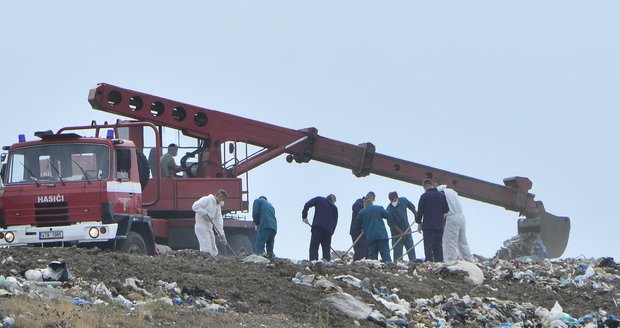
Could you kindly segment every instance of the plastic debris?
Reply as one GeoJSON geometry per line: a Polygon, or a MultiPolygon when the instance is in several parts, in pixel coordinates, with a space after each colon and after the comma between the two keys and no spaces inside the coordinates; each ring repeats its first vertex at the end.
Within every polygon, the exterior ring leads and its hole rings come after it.
{"type": "Polygon", "coordinates": [[[172,249],[168,246],[166,245],[156,244],[155,247],[156,254],[160,255],[164,255],[172,251],[172,249]]]}
{"type": "Polygon", "coordinates": [[[0,264],[4,265],[5,264],[9,263],[13,263],[15,262],[12,256],[10,256],[6,258],[1,260],[0,264]]]}
{"type": "Polygon", "coordinates": [[[361,287],[361,280],[353,276],[349,275],[341,275],[339,276],[335,276],[334,279],[345,282],[346,283],[351,286],[359,288],[361,287]]]}
{"type": "Polygon", "coordinates": [[[358,300],[349,294],[347,293],[334,293],[320,302],[325,303],[329,306],[341,312],[351,318],[356,320],[365,319],[371,314],[372,308],[366,304],[358,300]]]}
{"type": "Polygon", "coordinates": [[[270,260],[262,256],[255,254],[251,254],[243,259],[242,261],[245,263],[249,262],[252,263],[270,263],[270,260]]]}
{"type": "Polygon", "coordinates": [[[91,302],[84,300],[78,297],[74,297],[76,298],[73,298],[72,303],[75,305],[79,305],[81,306],[86,305],[90,305],[91,303],[91,302]]]}
{"type": "Polygon", "coordinates": [[[4,317],[2,321],[2,325],[6,327],[10,327],[14,325],[15,325],[15,319],[12,317],[6,316],[8,317],[4,317]]]}
{"type": "Polygon", "coordinates": [[[314,281],[314,287],[318,287],[323,289],[325,293],[334,292],[342,292],[342,288],[336,285],[332,282],[328,280],[323,277],[314,281]]]}
{"type": "Polygon", "coordinates": [[[525,257],[529,257],[541,260],[547,257],[546,249],[537,234],[529,233],[531,234],[522,234],[515,236],[510,239],[503,242],[503,247],[498,250],[495,256],[500,259],[508,260],[525,257]]]}
{"type": "Polygon", "coordinates": [[[378,296],[373,294],[374,299],[378,302],[384,305],[387,310],[394,314],[405,316],[408,314],[411,308],[410,303],[406,301],[399,298],[397,294],[393,294],[389,296],[389,300],[383,297],[378,296]]]}
{"type": "Polygon", "coordinates": [[[226,308],[223,306],[215,304],[208,305],[205,309],[211,310],[217,312],[223,313],[226,312],[226,308]]]}
{"type": "Polygon", "coordinates": [[[292,277],[292,282],[297,284],[301,284],[305,285],[312,286],[312,284],[315,279],[315,275],[302,275],[301,272],[297,272],[295,277],[293,279],[292,277]]]}
{"type": "Polygon", "coordinates": [[[441,273],[449,272],[453,273],[458,272],[462,272],[466,273],[466,276],[462,278],[468,283],[474,285],[481,285],[484,281],[484,275],[482,271],[476,264],[464,261],[455,261],[457,262],[441,263],[437,263],[434,271],[441,273]]]}
{"type": "Polygon", "coordinates": [[[204,299],[212,300],[218,298],[218,294],[205,288],[193,287],[189,288],[185,287],[182,290],[182,294],[185,294],[190,295],[196,298],[197,297],[206,298],[204,299]]]}
{"type": "Polygon", "coordinates": [[[71,276],[65,262],[61,261],[53,261],[49,263],[47,268],[43,269],[32,269],[28,270],[24,273],[24,277],[28,280],[33,281],[57,281],[66,282],[71,280],[71,276]]]}

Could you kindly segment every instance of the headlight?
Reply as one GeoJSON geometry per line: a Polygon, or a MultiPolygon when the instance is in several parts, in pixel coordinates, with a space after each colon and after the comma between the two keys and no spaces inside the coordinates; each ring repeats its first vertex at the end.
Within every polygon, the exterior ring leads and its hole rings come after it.
{"type": "Polygon", "coordinates": [[[98,228],[94,227],[93,227],[89,229],[89,236],[94,239],[98,237],[99,236],[99,232],[98,228]]]}
{"type": "Polygon", "coordinates": [[[14,241],[15,237],[14,233],[12,232],[6,232],[4,238],[7,243],[12,243],[14,241]]]}

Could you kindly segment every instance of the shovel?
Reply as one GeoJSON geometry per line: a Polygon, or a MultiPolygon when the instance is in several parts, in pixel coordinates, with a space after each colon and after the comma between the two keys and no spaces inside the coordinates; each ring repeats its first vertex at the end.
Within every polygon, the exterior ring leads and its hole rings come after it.
{"type": "MultiPolygon", "coordinates": [[[[218,229],[215,225],[211,218],[209,216],[205,215],[205,216],[209,221],[212,225],[216,235],[219,238],[221,235],[218,229]]],[[[228,246],[228,247],[234,256],[237,256],[236,252],[233,249],[228,243],[229,242],[226,242],[226,246],[228,246]]]]}
{"type": "Polygon", "coordinates": [[[405,252],[397,259],[394,261],[396,262],[400,261],[404,256],[408,254],[408,252],[415,248],[417,245],[423,241],[423,238],[422,238],[409,249],[405,252]]]}

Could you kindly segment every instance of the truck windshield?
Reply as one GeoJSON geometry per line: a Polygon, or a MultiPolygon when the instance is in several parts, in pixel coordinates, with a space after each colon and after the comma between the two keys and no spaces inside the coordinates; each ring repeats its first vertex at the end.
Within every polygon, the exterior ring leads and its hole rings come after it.
{"type": "Polygon", "coordinates": [[[55,145],[43,145],[17,149],[10,152],[7,161],[6,184],[25,183],[39,184],[41,182],[54,181],[67,182],[76,181],[107,180],[109,176],[109,149],[106,145],[83,144],[57,144],[55,145]]]}

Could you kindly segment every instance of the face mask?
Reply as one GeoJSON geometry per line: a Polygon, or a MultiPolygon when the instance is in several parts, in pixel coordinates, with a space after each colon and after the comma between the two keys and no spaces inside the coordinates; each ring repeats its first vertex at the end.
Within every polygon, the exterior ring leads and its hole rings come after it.
{"type": "Polygon", "coordinates": [[[398,202],[399,201],[393,201],[395,202],[391,202],[391,205],[395,207],[397,206],[398,202]]]}
{"type": "Polygon", "coordinates": [[[218,205],[223,207],[224,205],[224,201],[222,201],[219,203],[220,204],[218,205]]]}

